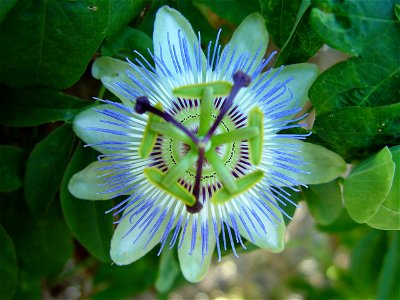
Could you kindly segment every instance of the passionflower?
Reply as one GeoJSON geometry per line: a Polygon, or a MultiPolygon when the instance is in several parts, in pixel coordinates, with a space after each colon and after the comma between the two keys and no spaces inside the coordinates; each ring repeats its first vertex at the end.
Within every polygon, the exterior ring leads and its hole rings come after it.
{"type": "Polygon", "coordinates": [[[157,245],[161,245],[159,251],[176,246],[183,275],[190,281],[197,282],[205,276],[215,249],[220,260],[222,251],[230,249],[237,255],[236,247],[246,248],[246,241],[273,252],[279,252],[284,248],[285,226],[282,215],[287,215],[281,206],[295,204],[290,201],[287,187],[295,192],[298,185],[305,184],[302,179],[307,173],[303,166],[310,163],[304,159],[308,149],[301,140],[306,136],[294,134],[278,134],[283,130],[298,126],[299,118],[295,119],[306,99],[307,91],[317,74],[317,68],[310,64],[302,64],[263,71],[274,55],[264,58],[269,38],[262,17],[257,13],[250,15],[238,27],[229,43],[224,48],[218,44],[219,32],[214,44],[210,41],[205,54],[202,50],[200,34],[196,35],[188,21],[178,12],[168,7],[162,7],[156,14],[153,38],[155,52],[149,52],[153,62],[148,61],[142,56],[135,61],[124,62],[107,57],[100,58],[94,63],[93,72],[123,103],[101,99],[104,104],[80,113],[74,120],[74,129],[78,136],[90,146],[102,153],[97,161],[73,176],[69,184],[69,191],[78,198],[97,200],[111,199],[120,196],[126,197],[109,212],[119,217],[111,245],[111,258],[119,266],[136,261],[157,245]]]}

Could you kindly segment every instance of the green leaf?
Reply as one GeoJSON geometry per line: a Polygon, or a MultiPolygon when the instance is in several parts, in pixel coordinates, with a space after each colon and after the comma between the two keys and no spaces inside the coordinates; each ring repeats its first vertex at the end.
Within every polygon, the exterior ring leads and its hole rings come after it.
{"type": "Polygon", "coordinates": [[[386,145],[397,145],[400,141],[400,103],[378,107],[349,107],[318,115],[317,116],[314,124],[313,131],[332,149],[346,158],[362,158],[371,153],[380,149],[386,145]]]}
{"type": "Polygon", "coordinates": [[[328,183],[317,185],[311,185],[306,188],[302,189],[304,196],[306,202],[311,214],[317,223],[323,225],[328,225],[334,222],[339,216],[342,210],[342,200],[340,187],[337,181],[333,181],[328,183]]]}
{"type": "MultiPolygon", "coordinates": [[[[141,12],[145,5],[150,0],[131,0],[127,1],[113,0],[109,0],[109,17],[108,21],[106,34],[105,36],[106,40],[111,40],[130,22],[141,12]]],[[[99,4],[103,4],[103,2],[99,1],[99,4]]],[[[101,9],[102,7],[100,6],[97,8],[101,9]]]]}
{"type": "Polygon", "coordinates": [[[119,59],[124,60],[128,58],[133,61],[140,56],[134,53],[134,50],[138,51],[141,54],[150,62],[152,62],[152,59],[147,50],[148,49],[153,50],[153,43],[151,37],[147,35],[147,34],[140,30],[129,27],[126,27],[112,40],[104,44],[101,48],[101,52],[103,56],[111,56],[119,59]]]}
{"type": "Polygon", "coordinates": [[[337,64],[319,76],[313,85],[310,90],[310,99],[316,109],[318,114],[326,113],[338,109],[350,106],[370,107],[387,105],[397,103],[399,98],[400,74],[399,65],[393,65],[387,66],[381,63],[377,60],[371,61],[367,61],[363,58],[353,58],[344,62],[337,64]]]}
{"type": "Polygon", "coordinates": [[[24,183],[26,200],[35,217],[39,217],[46,213],[59,189],[63,175],[68,163],[69,158],[73,149],[74,135],[70,125],[63,125],[52,132],[44,139],[35,146],[30,155],[27,161],[24,183]]]}
{"type": "Polygon", "coordinates": [[[391,240],[383,262],[383,266],[379,276],[379,278],[376,299],[399,299],[400,295],[399,280],[400,282],[400,266],[399,247],[400,237],[398,232],[393,232],[391,236],[391,240]]]}
{"type": "Polygon", "coordinates": [[[12,9],[16,4],[17,4],[18,0],[2,0],[2,2],[0,8],[0,24],[6,16],[12,9]]]}
{"type": "Polygon", "coordinates": [[[395,171],[390,191],[388,195],[382,204],[379,208],[377,212],[372,218],[368,220],[367,224],[374,228],[388,230],[400,230],[400,146],[396,146],[389,149],[392,154],[392,159],[395,164],[395,171]]]}
{"type": "Polygon", "coordinates": [[[166,293],[170,291],[173,286],[175,281],[177,277],[180,273],[180,269],[179,264],[175,256],[175,251],[170,249],[166,249],[161,253],[160,260],[159,273],[157,279],[155,283],[156,290],[160,293],[166,293]]]}
{"type": "Polygon", "coordinates": [[[21,185],[21,179],[19,174],[21,165],[21,161],[23,157],[23,150],[19,148],[14,146],[2,145],[0,148],[0,175],[1,173],[0,182],[0,192],[8,191],[12,191],[18,189],[21,185]]]}
{"type": "MultiPolygon", "coordinates": [[[[28,282],[36,281],[39,277],[53,276],[61,271],[67,261],[72,255],[73,246],[72,243],[72,238],[59,209],[58,203],[54,202],[48,211],[46,215],[39,219],[34,218],[30,212],[21,191],[3,194],[2,197],[4,201],[0,201],[0,221],[14,242],[21,278],[26,270],[28,282]]],[[[35,293],[37,289],[28,288],[19,284],[17,295],[21,292],[23,294],[35,293]]]]}
{"type": "Polygon", "coordinates": [[[43,85],[63,89],[72,85],[81,77],[95,52],[105,37],[110,38],[120,30],[139,12],[146,1],[140,0],[125,1],[111,0],[104,1],[94,0],[89,3],[82,1],[62,1],[50,1],[33,4],[25,1],[19,1],[2,22],[0,28],[0,58],[2,62],[0,66],[0,82],[10,86],[20,86],[43,85]]]}
{"type": "Polygon", "coordinates": [[[145,291],[155,284],[157,276],[159,260],[154,251],[138,261],[127,266],[121,266],[106,264],[102,264],[96,272],[94,279],[94,284],[97,288],[95,294],[91,296],[91,299],[102,299],[106,300],[113,299],[126,299],[131,298],[141,292],[145,291]]]}
{"type": "Polygon", "coordinates": [[[76,114],[80,112],[83,108],[87,107],[92,103],[54,90],[43,88],[34,88],[20,89],[4,88],[2,91],[2,108],[0,111],[0,123],[4,125],[23,127],[28,126],[34,126],[50,122],[61,121],[65,121],[70,122],[76,114]]]}
{"type": "Polygon", "coordinates": [[[395,170],[395,165],[392,159],[392,155],[389,149],[386,147],[380,151],[380,152],[359,164],[344,181],[343,194],[345,205],[350,215],[356,222],[363,223],[367,222],[372,217],[376,214],[379,208],[386,198],[391,188],[395,170]]]}
{"type": "Polygon", "coordinates": [[[297,13],[296,21],[288,38],[282,48],[275,63],[275,66],[279,66],[283,64],[288,64],[301,62],[305,62],[319,50],[323,44],[318,35],[312,30],[309,20],[311,9],[309,0],[303,0],[297,13]]]}
{"type": "Polygon", "coordinates": [[[363,237],[355,246],[351,254],[351,258],[350,273],[354,282],[354,288],[359,290],[358,296],[363,299],[371,298],[376,282],[377,275],[381,269],[383,261],[383,256],[382,254],[386,252],[387,244],[386,246],[385,235],[381,232],[376,230],[372,230],[363,237]]]}
{"type": "Polygon", "coordinates": [[[101,201],[97,202],[78,199],[72,196],[68,190],[68,184],[72,176],[91,162],[96,159],[97,153],[89,148],[84,148],[81,144],[76,150],[63,177],[60,194],[61,198],[61,203],[65,219],[71,231],[78,241],[96,258],[104,262],[110,262],[110,245],[113,229],[112,225],[113,219],[112,214],[105,214],[112,206],[112,201],[101,201]]]}
{"type": "Polygon", "coordinates": [[[338,217],[331,223],[327,225],[325,225],[317,224],[317,227],[320,231],[332,233],[343,233],[348,232],[353,229],[360,226],[360,224],[356,223],[349,215],[347,211],[343,206],[338,217]]]}
{"type": "Polygon", "coordinates": [[[266,25],[268,31],[271,36],[273,41],[278,47],[282,48],[289,37],[294,25],[296,22],[296,16],[298,12],[302,2],[301,0],[288,1],[282,0],[260,0],[261,12],[265,20],[266,25]]]}
{"type": "MultiPolygon", "coordinates": [[[[400,44],[398,26],[398,20],[395,20],[394,7],[397,0],[390,0],[372,1],[368,0],[348,1],[316,0],[312,3],[318,8],[314,8],[311,15],[311,20],[314,30],[319,33],[322,39],[329,45],[335,48],[353,55],[361,55],[369,58],[382,56],[383,59],[388,61],[387,66],[400,59],[396,52],[400,44]]],[[[396,63],[394,66],[400,66],[396,63]]]]}
{"type": "Polygon", "coordinates": [[[0,274],[1,281],[0,290],[0,298],[5,300],[12,299],[17,285],[18,273],[18,268],[16,254],[13,242],[2,226],[0,224],[0,265],[1,263],[0,274]]]}

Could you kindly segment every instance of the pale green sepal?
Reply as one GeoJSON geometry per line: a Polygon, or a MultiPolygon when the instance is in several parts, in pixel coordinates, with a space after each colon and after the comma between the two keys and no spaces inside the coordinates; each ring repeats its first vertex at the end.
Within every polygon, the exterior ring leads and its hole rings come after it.
{"type": "MultiPolygon", "coordinates": [[[[191,218],[188,224],[187,230],[182,245],[178,250],[178,256],[183,276],[189,281],[195,283],[203,280],[206,275],[210,265],[216,243],[215,235],[213,230],[209,230],[208,239],[208,252],[204,256],[204,261],[202,258],[202,239],[200,219],[196,213],[195,215],[191,215],[191,218]],[[191,248],[192,228],[193,218],[197,218],[197,224],[196,243],[193,252],[189,255],[191,248]]],[[[208,226],[211,226],[210,221],[209,222],[208,226]]]]}
{"type": "MultiPolygon", "coordinates": [[[[146,80],[141,80],[141,75],[136,72],[127,62],[117,59],[110,57],[103,56],[95,60],[92,66],[92,76],[97,79],[101,80],[101,81],[106,88],[115,95],[122,101],[124,105],[133,108],[134,104],[133,100],[118,92],[114,89],[109,87],[114,85],[112,84],[118,82],[123,82],[131,86],[135,90],[141,90],[129,78],[126,72],[128,70],[143,84],[145,84],[146,80]]],[[[143,95],[145,94],[143,90],[143,95]]]]}
{"type": "Polygon", "coordinates": [[[97,177],[102,174],[97,168],[104,167],[104,164],[97,161],[90,164],[84,169],[73,175],[68,184],[68,189],[73,196],[80,199],[91,200],[107,200],[111,198],[110,194],[104,194],[105,188],[106,187],[99,185],[105,182],[100,178],[97,177]]]}
{"type": "Polygon", "coordinates": [[[245,228],[241,222],[237,222],[241,235],[249,241],[259,247],[270,251],[276,253],[283,251],[285,244],[286,226],[281,212],[273,205],[269,202],[264,202],[269,208],[276,216],[280,221],[276,220],[276,218],[271,215],[269,220],[265,215],[265,212],[263,212],[259,209],[257,205],[252,206],[252,208],[260,219],[266,230],[266,233],[260,228],[257,222],[255,222],[255,226],[257,226],[257,232],[254,228],[250,223],[246,224],[251,234],[251,237],[250,236],[245,228]],[[272,224],[270,219],[274,220],[274,224],[272,224]]]}
{"type": "MultiPolygon", "coordinates": [[[[260,64],[265,54],[268,45],[269,37],[263,17],[258,13],[253,13],[244,19],[235,31],[229,43],[225,47],[223,51],[229,51],[227,56],[229,59],[235,52],[235,59],[238,59],[241,54],[249,55],[249,63],[257,53],[257,55],[253,64],[249,71],[247,72],[250,76],[255,71],[260,64]]],[[[229,63],[225,61],[225,65],[222,70],[225,70],[229,63]]],[[[233,63],[230,68],[231,70],[233,67],[233,63]]],[[[231,75],[231,72],[227,73],[231,75]]]]}
{"type": "Polygon", "coordinates": [[[213,97],[219,97],[226,96],[231,92],[232,84],[226,81],[216,81],[214,82],[201,83],[195,84],[187,85],[175,88],[173,91],[174,96],[179,97],[193,99],[202,99],[206,88],[211,88],[213,93],[213,97]]]}
{"type": "MultiPolygon", "coordinates": [[[[163,59],[166,66],[172,73],[176,73],[169,46],[167,33],[168,33],[171,46],[174,47],[182,68],[183,64],[181,61],[181,49],[178,34],[178,30],[180,33],[180,37],[186,39],[188,53],[192,67],[196,69],[195,48],[199,48],[198,43],[198,39],[192,28],[191,24],[187,20],[181,13],[167,6],[162,6],[157,12],[154,25],[153,37],[154,51],[155,56],[163,59]]],[[[200,51],[202,67],[204,71],[206,64],[206,59],[204,53],[200,51]]],[[[158,70],[158,64],[156,64],[156,69],[159,76],[164,76],[161,71],[158,70]]]]}
{"type": "Polygon", "coordinates": [[[296,180],[302,184],[318,184],[327,183],[342,175],[346,169],[346,164],[342,157],[335,153],[321,146],[305,142],[295,139],[279,139],[276,146],[279,148],[284,147],[293,148],[298,150],[298,153],[294,153],[295,155],[303,158],[305,164],[301,166],[292,166],[307,173],[298,173],[281,168],[275,169],[287,176],[296,180]]]}
{"type": "MultiPolygon", "coordinates": [[[[311,86],[319,74],[319,70],[317,66],[313,64],[303,63],[299,64],[295,64],[286,66],[283,67],[278,76],[273,79],[269,85],[270,88],[289,79],[291,79],[286,85],[287,89],[290,89],[293,94],[293,98],[286,108],[287,109],[298,107],[303,107],[308,99],[308,91],[311,86]]],[[[269,74],[264,78],[262,82],[268,82],[274,74],[279,71],[279,68],[275,69],[271,69],[269,74]]],[[[267,92],[271,89],[267,88],[266,91],[267,92]]],[[[264,109],[268,110],[268,106],[264,109]]],[[[290,119],[290,117],[286,117],[286,119],[290,119]]]]}
{"type": "Polygon", "coordinates": [[[364,223],[369,221],[372,217],[376,215],[380,207],[387,197],[391,189],[395,171],[395,164],[392,160],[392,155],[389,149],[385,147],[378,153],[357,165],[348,177],[344,180],[343,196],[345,204],[350,216],[358,223],[364,223]]]}
{"type": "Polygon", "coordinates": [[[127,235],[133,225],[140,220],[141,214],[136,214],[130,220],[130,215],[126,216],[118,225],[111,240],[111,246],[110,255],[113,262],[118,265],[126,265],[136,261],[141,258],[151,250],[159,243],[167,225],[165,220],[169,220],[170,215],[167,216],[159,229],[154,232],[150,232],[154,222],[158,222],[154,219],[149,226],[139,228],[139,225],[127,235]],[[151,239],[147,246],[146,245],[149,239],[151,239]],[[144,230],[143,234],[140,233],[144,230]]]}
{"type": "MultiPolygon", "coordinates": [[[[100,105],[83,111],[76,116],[73,121],[73,129],[77,136],[81,139],[87,144],[95,144],[100,143],[106,141],[127,142],[131,142],[135,140],[131,137],[127,136],[119,135],[91,130],[88,128],[106,128],[111,129],[109,125],[101,122],[101,120],[109,119],[110,120],[115,120],[104,115],[94,109],[104,109],[117,110],[114,106],[107,104],[104,105],[100,105]]],[[[110,153],[114,153],[116,150],[107,150],[101,147],[97,146],[91,146],[96,150],[104,154],[110,153]]],[[[115,126],[112,128],[121,131],[125,131],[129,129],[120,127],[115,128],[115,126]]]]}

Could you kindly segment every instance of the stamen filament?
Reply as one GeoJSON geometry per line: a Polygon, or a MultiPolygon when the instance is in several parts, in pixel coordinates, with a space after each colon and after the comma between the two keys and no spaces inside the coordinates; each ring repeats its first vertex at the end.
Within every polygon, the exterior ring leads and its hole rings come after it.
{"type": "Polygon", "coordinates": [[[218,146],[227,143],[231,142],[245,140],[256,136],[260,133],[259,132],[258,128],[254,127],[246,127],[242,128],[230,131],[215,135],[211,137],[211,142],[213,146],[218,146]]]}
{"type": "Polygon", "coordinates": [[[195,145],[191,139],[185,134],[180,130],[168,123],[155,123],[151,125],[150,129],[159,134],[175,139],[191,146],[195,146],[195,145]]]}
{"type": "Polygon", "coordinates": [[[213,149],[209,150],[205,155],[207,159],[213,167],[214,170],[228,191],[233,194],[237,191],[237,186],[235,182],[235,179],[231,172],[225,165],[221,160],[216,153],[217,152],[213,149]]]}
{"type": "Polygon", "coordinates": [[[179,162],[169,169],[167,173],[163,179],[162,182],[163,185],[167,186],[175,182],[181,177],[183,173],[191,167],[196,160],[198,156],[196,151],[193,149],[187,153],[179,162]]]}
{"type": "Polygon", "coordinates": [[[214,91],[212,87],[206,87],[203,92],[203,96],[201,100],[200,113],[200,122],[199,126],[198,133],[200,136],[204,136],[207,132],[210,127],[211,121],[211,114],[213,106],[214,96],[214,91]]]}

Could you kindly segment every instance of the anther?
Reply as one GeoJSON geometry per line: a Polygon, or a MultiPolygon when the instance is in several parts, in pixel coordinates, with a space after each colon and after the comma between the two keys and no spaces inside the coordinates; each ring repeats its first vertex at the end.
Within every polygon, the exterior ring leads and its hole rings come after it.
{"type": "Polygon", "coordinates": [[[151,107],[151,105],[149,99],[145,96],[141,96],[136,99],[136,103],[134,109],[136,113],[142,114],[148,111],[149,111],[149,107],[151,107]]]}

